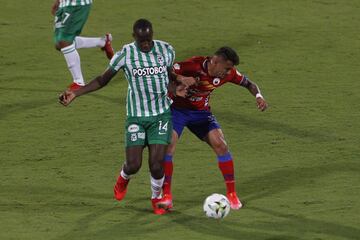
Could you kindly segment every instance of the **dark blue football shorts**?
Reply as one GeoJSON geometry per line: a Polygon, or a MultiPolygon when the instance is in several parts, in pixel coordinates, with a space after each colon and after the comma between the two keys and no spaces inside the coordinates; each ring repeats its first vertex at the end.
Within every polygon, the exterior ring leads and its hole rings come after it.
{"type": "Polygon", "coordinates": [[[171,110],[172,116],[173,128],[177,133],[179,137],[180,137],[185,126],[200,139],[203,140],[210,131],[214,129],[219,129],[220,126],[215,117],[210,111],[204,110],[196,110],[180,109],[172,107],[171,110]]]}

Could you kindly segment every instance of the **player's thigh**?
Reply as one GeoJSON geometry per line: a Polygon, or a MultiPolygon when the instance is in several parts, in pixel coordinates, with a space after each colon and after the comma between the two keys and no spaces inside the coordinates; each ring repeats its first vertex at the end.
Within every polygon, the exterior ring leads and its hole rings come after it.
{"type": "Polygon", "coordinates": [[[211,131],[214,129],[219,129],[220,127],[214,115],[209,111],[193,111],[191,114],[191,119],[187,125],[188,129],[201,140],[203,140],[204,141],[206,137],[209,133],[211,131]]]}
{"type": "Polygon", "coordinates": [[[173,129],[176,133],[178,138],[180,138],[181,135],[185,126],[186,126],[188,119],[187,120],[188,113],[187,115],[187,110],[182,109],[184,110],[173,108],[171,108],[171,112],[172,118],[173,129]]]}
{"type": "Polygon", "coordinates": [[[87,5],[83,6],[72,6],[61,8],[56,12],[55,21],[55,28],[54,37],[55,43],[62,41],[73,42],[76,36],[80,35],[81,32],[87,20],[90,11],[91,5],[87,5]]]}
{"type": "Polygon", "coordinates": [[[165,113],[153,118],[152,119],[152,120],[148,125],[146,128],[146,133],[147,141],[148,145],[157,144],[166,145],[170,144],[172,136],[173,127],[170,113],[165,113]]]}

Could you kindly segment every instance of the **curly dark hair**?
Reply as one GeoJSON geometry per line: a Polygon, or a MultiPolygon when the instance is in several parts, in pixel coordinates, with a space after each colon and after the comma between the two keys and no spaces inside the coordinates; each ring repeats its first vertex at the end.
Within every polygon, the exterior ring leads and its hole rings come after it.
{"type": "Polygon", "coordinates": [[[240,61],[239,57],[235,50],[229,47],[225,46],[220,48],[215,52],[215,55],[223,57],[226,61],[227,60],[231,61],[234,65],[238,65],[240,61]]]}
{"type": "Polygon", "coordinates": [[[146,19],[139,19],[134,23],[133,28],[133,32],[136,32],[134,31],[141,29],[141,30],[150,29],[148,30],[152,31],[152,25],[150,21],[146,19]]]}

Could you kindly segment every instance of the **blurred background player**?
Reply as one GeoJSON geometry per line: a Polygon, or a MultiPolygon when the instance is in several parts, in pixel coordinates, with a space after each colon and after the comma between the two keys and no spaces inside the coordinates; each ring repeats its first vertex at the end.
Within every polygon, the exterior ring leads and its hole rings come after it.
{"type": "Polygon", "coordinates": [[[177,142],[180,137],[185,126],[200,139],[208,144],[214,151],[217,156],[218,166],[225,180],[227,192],[227,196],[231,204],[231,209],[239,209],[243,206],[236,193],[235,185],[233,159],[230,153],[222,131],[215,117],[210,111],[209,100],[212,91],[226,83],[230,82],[243,87],[247,88],[256,99],[257,106],[262,112],[267,108],[267,104],[260,92],[256,84],[251,81],[245,76],[238,72],[234,66],[239,64],[239,58],[236,52],[230,47],[222,47],[211,57],[193,57],[185,61],[174,64],[174,71],[178,74],[185,76],[190,76],[197,79],[197,84],[190,87],[186,98],[178,97],[173,97],[174,102],[171,107],[173,127],[172,141],[168,148],[164,163],[165,176],[165,180],[163,188],[164,198],[170,202],[172,208],[171,180],[173,172],[173,164],[172,160],[174,155],[177,142]]]}
{"type": "MultiPolygon", "coordinates": [[[[157,40],[153,40],[153,32],[152,25],[147,19],[140,19],[133,25],[133,35],[135,42],[126,45],[111,59],[110,64],[106,71],[101,75],[97,77],[88,84],[76,90],[67,90],[59,98],[61,103],[66,106],[75,98],[82,95],[99,89],[105,86],[116,74],[121,69],[122,69],[128,82],[127,106],[127,118],[125,127],[126,137],[126,159],[116,183],[114,187],[114,197],[120,201],[125,197],[130,177],[138,172],[142,163],[142,156],[144,147],[148,146],[149,152],[149,165],[151,176],[150,176],[152,195],[151,200],[153,209],[155,214],[165,214],[169,206],[169,202],[163,200],[161,193],[164,179],[163,163],[167,147],[171,140],[172,128],[171,115],[170,108],[171,100],[168,96],[168,90],[170,79],[179,83],[183,83],[187,86],[195,83],[195,79],[191,77],[182,77],[172,72],[173,63],[175,56],[175,52],[171,45],[165,42],[157,40]]],[[[180,84],[179,88],[175,88],[175,93],[185,96],[184,86],[180,84]]]]}
{"type": "Polygon", "coordinates": [[[56,49],[62,52],[65,58],[69,70],[73,78],[73,82],[68,88],[74,90],[86,84],[83,78],[81,67],[80,57],[76,49],[85,48],[91,48],[98,47],[105,52],[107,57],[111,59],[114,54],[111,44],[112,38],[111,34],[107,33],[104,37],[93,38],[79,37],[83,27],[87,20],[92,4],[92,0],[55,0],[55,1],[52,7],[52,14],[55,15],[55,28],[54,37],[56,49]]]}

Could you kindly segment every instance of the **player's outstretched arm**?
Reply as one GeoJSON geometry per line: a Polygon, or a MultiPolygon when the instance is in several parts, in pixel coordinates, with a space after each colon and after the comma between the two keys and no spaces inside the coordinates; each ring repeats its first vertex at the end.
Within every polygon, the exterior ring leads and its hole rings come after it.
{"type": "Polygon", "coordinates": [[[268,105],[264,98],[261,94],[260,90],[256,84],[249,80],[250,79],[245,78],[244,81],[241,82],[241,86],[242,86],[248,89],[251,94],[256,97],[256,101],[258,109],[262,111],[264,111],[267,109],[268,105]]]}
{"type": "Polygon", "coordinates": [[[52,15],[56,15],[55,14],[58,9],[59,5],[59,0],[55,0],[55,2],[53,3],[51,11],[52,15]]]}
{"type": "Polygon", "coordinates": [[[107,85],[116,74],[117,72],[109,68],[101,75],[92,80],[91,82],[82,87],[78,89],[73,91],[67,90],[62,93],[59,97],[59,102],[65,106],[69,105],[75,98],[88,93],[91,92],[98,90],[107,85]]]}

